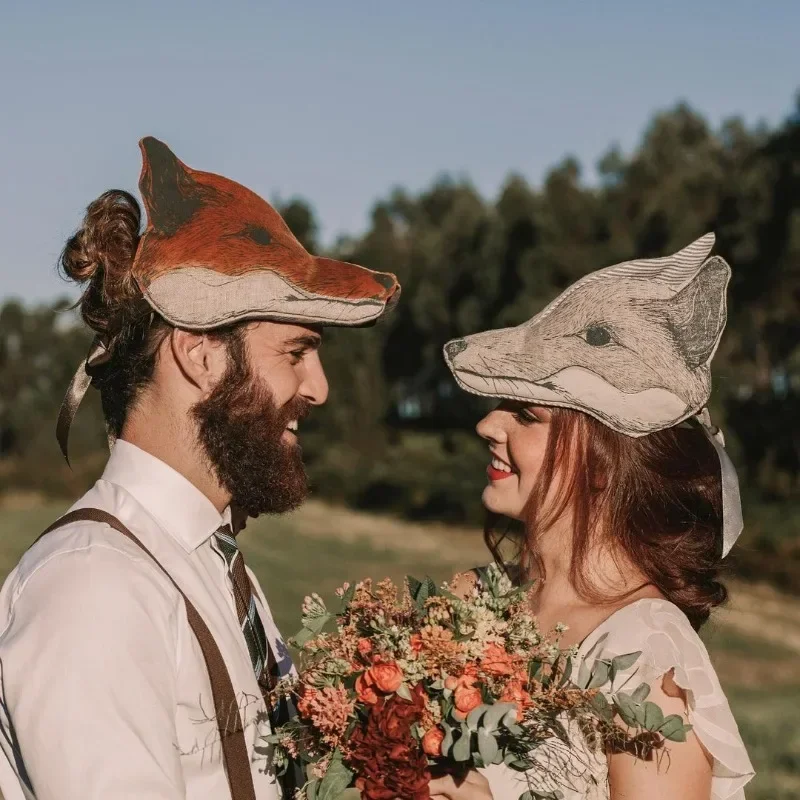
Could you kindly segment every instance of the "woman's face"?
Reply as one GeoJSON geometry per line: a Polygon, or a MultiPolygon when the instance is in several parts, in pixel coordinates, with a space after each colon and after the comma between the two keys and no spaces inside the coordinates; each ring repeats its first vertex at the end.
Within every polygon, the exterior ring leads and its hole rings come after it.
{"type": "Polygon", "coordinates": [[[487,471],[489,482],[482,495],[483,504],[491,512],[515,519],[521,519],[526,504],[537,481],[545,455],[552,412],[543,407],[526,405],[518,402],[505,401],[477,424],[477,433],[488,442],[491,458],[487,471]]]}

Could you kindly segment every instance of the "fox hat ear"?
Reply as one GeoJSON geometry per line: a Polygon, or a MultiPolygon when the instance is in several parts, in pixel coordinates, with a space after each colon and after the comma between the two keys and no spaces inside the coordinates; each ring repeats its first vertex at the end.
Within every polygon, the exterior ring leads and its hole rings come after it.
{"type": "Polygon", "coordinates": [[[731,274],[730,267],[721,257],[715,256],[706,262],[693,280],[670,301],[667,311],[678,347],[683,352],[687,365],[692,369],[708,364],[716,351],[727,320],[726,290],[731,274]]]}
{"type": "Polygon", "coordinates": [[[665,285],[676,292],[680,291],[692,281],[704,265],[715,243],[715,234],[707,233],[676,253],[662,258],[633,260],[600,270],[599,275],[651,280],[665,285]]]}
{"type": "Polygon", "coordinates": [[[191,176],[191,170],[179,160],[166,144],[153,137],[144,137],[139,144],[142,155],[143,162],[139,185],[147,214],[149,226],[156,231],[167,236],[174,234],[179,228],[189,220],[202,204],[198,186],[191,176]]]}

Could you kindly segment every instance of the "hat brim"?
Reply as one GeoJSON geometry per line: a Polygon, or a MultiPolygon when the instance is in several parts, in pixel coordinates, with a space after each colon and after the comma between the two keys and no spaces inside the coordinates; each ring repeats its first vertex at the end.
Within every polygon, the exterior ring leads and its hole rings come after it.
{"type": "MultiPolygon", "coordinates": [[[[329,284],[302,288],[272,269],[256,268],[234,276],[198,266],[186,266],[172,269],[153,279],[143,290],[144,298],[162,317],[175,326],[190,330],[209,330],[248,320],[266,320],[297,324],[346,327],[361,327],[371,325],[396,304],[400,294],[400,287],[393,275],[357,268],[380,280],[383,288],[376,294],[366,297],[355,283],[351,288],[341,281],[325,281],[329,284]]],[[[338,266],[351,272],[356,265],[320,258],[314,258],[321,271],[330,276],[338,266]]]]}

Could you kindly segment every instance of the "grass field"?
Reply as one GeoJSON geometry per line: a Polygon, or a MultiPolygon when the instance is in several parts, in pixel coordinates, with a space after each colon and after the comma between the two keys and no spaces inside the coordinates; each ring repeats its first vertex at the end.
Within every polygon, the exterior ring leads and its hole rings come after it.
{"type": "MultiPolygon", "coordinates": [[[[368,576],[402,578],[406,573],[429,574],[438,580],[488,560],[478,532],[435,526],[416,525],[382,517],[361,514],[312,502],[291,516],[253,521],[240,537],[247,561],[258,574],[281,630],[288,635],[295,632],[303,596],[312,590],[329,597],[342,582],[368,576]]],[[[703,633],[759,774],[747,790],[748,800],[787,800],[800,798],[800,726],[797,721],[800,704],[800,603],[765,586],[733,585],[731,605],[718,611],[703,633]]],[[[25,508],[6,507],[0,517],[0,577],[5,577],[29,543],[64,510],[63,505],[54,504],[25,508]]]]}

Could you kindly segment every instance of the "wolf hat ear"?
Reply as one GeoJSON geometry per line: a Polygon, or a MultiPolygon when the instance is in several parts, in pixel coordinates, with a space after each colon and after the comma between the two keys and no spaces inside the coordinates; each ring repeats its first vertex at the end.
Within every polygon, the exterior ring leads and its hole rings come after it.
{"type": "Polygon", "coordinates": [[[633,260],[600,270],[598,274],[655,281],[666,285],[675,292],[680,291],[692,281],[703,266],[715,243],[715,234],[707,233],[676,253],[662,258],[633,260]]]}
{"type": "Polygon", "coordinates": [[[202,204],[198,186],[191,176],[191,169],[181,162],[165,143],[153,137],[144,137],[139,144],[142,155],[142,168],[139,185],[148,219],[148,226],[167,237],[173,234],[199,209],[202,204]]]}
{"type": "Polygon", "coordinates": [[[715,353],[725,327],[727,317],[726,302],[726,290],[731,274],[730,267],[721,257],[715,256],[705,262],[697,274],[688,285],[676,294],[667,307],[671,325],[676,331],[676,343],[681,349],[688,365],[692,369],[708,364],[715,353]]]}

